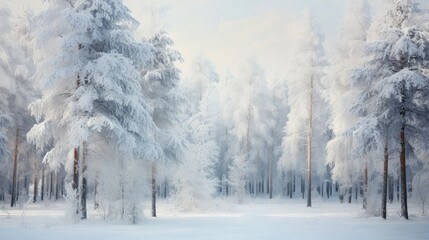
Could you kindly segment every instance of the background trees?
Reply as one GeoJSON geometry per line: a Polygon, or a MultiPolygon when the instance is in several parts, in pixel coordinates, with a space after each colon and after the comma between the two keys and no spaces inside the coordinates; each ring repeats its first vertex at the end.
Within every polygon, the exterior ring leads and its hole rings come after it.
{"type": "Polygon", "coordinates": [[[253,194],[257,194],[263,193],[268,179],[268,161],[272,161],[272,130],[275,124],[274,115],[275,110],[271,99],[269,93],[263,70],[255,62],[251,61],[244,67],[232,86],[234,90],[231,97],[228,108],[232,114],[231,118],[232,124],[231,134],[233,135],[234,145],[233,161],[230,170],[231,186],[239,202],[243,201],[243,194],[247,183],[248,185],[248,191],[253,194]]]}
{"type": "Polygon", "coordinates": [[[283,140],[283,155],[279,163],[284,171],[298,170],[298,174],[303,174],[302,170],[306,168],[307,172],[306,193],[307,191],[307,206],[311,208],[312,175],[321,176],[320,172],[324,170],[324,151],[326,140],[326,113],[322,107],[324,103],[321,97],[321,89],[322,91],[321,79],[323,75],[322,69],[326,64],[324,60],[323,38],[318,31],[309,10],[306,10],[303,15],[302,30],[299,36],[299,43],[287,80],[290,111],[288,115],[288,120],[285,127],[286,134],[283,140]],[[302,160],[307,157],[307,164],[302,160]],[[305,146],[307,150],[303,150],[305,146]]]}
{"type": "MultiPolygon", "coordinates": [[[[367,1],[349,1],[344,21],[339,31],[339,38],[335,44],[331,46],[330,57],[330,64],[325,71],[327,76],[322,80],[326,88],[323,92],[323,96],[329,104],[330,110],[330,115],[329,126],[332,130],[333,138],[327,143],[327,162],[333,166],[332,173],[332,178],[340,184],[342,194],[347,193],[351,201],[351,188],[358,188],[361,182],[367,182],[364,178],[365,168],[367,172],[367,158],[358,160],[353,157],[354,142],[353,137],[344,133],[358,120],[352,113],[351,108],[359,90],[352,86],[352,74],[354,69],[361,64],[363,58],[364,45],[367,38],[367,32],[370,24],[369,7],[367,1]]],[[[365,195],[367,186],[363,186],[365,195]]]]}

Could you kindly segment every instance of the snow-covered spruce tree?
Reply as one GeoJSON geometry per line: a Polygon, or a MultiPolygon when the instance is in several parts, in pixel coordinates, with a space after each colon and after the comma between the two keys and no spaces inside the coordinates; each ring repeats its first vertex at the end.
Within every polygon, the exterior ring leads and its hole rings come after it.
{"type": "Polygon", "coordinates": [[[186,149],[184,159],[178,164],[173,183],[176,189],[174,197],[178,206],[185,210],[191,210],[197,208],[204,208],[208,206],[208,202],[215,191],[216,182],[213,173],[213,167],[218,158],[219,148],[216,142],[216,129],[215,114],[209,106],[209,103],[211,90],[207,88],[207,92],[200,103],[199,111],[191,116],[186,122],[187,129],[189,129],[188,144],[186,149]]]}
{"type": "Polygon", "coordinates": [[[307,169],[307,182],[306,186],[307,196],[307,206],[311,208],[312,175],[319,176],[326,171],[324,163],[325,157],[325,149],[327,140],[326,115],[325,101],[320,97],[322,88],[321,81],[323,75],[322,68],[326,65],[324,59],[323,38],[316,28],[313,18],[307,8],[304,13],[304,17],[298,41],[299,43],[287,77],[287,84],[290,110],[285,128],[286,135],[283,140],[283,154],[279,162],[281,170],[286,170],[297,169],[297,172],[301,172],[301,169],[307,169]],[[307,156],[307,164],[303,161],[307,156]],[[307,151],[304,150],[306,145],[307,151]]]}
{"type": "MultiPolygon", "coordinates": [[[[426,13],[412,0],[397,0],[389,2],[389,7],[387,12],[374,21],[370,33],[365,53],[368,57],[363,66],[355,71],[353,78],[357,86],[368,86],[359,96],[355,105],[354,110],[362,119],[352,128],[354,137],[359,143],[355,151],[359,156],[371,151],[384,151],[384,187],[386,190],[388,158],[392,153],[399,153],[401,189],[401,216],[408,220],[406,166],[406,156],[413,156],[415,142],[424,142],[427,135],[428,110],[427,99],[429,93],[427,72],[425,75],[425,69],[428,65],[427,50],[429,45],[426,21],[422,21],[422,14],[426,13]]],[[[384,189],[382,196],[385,203],[386,193],[384,189]]],[[[385,209],[383,209],[383,217],[385,217],[385,209]]]]}
{"type": "Polygon", "coordinates": [[[239,203],[243,203],[246,183],[250,183],[253,187],[248,189],[250,193],[259,194],[262,190],[262,185],[268,173],[267,163],[270,156],[270,150],[272,147],[272,131],[275,125],[274,114],[275,109],[272,102],[265,79],[264,73],[260,66],[254,61],[249,61],[243,68],[234,82],[234,94],[229,103],[232,114],[232,128],[231,132],[236,140],[234,150],[236,150],[230,170],[230,182],[233,192],[239,203]]]}
{"type": "Polygon", "coordinates": [[[110,148],[115,153],[105,158],[102,152],[97,154],[102,158],[104,168],[100,168],[99,184],[104,186],[98,194],[100,198],[112,199],[103,207],[109,211],[111,216],[129,217],[132,222],[137,221],[140,214],[139,201],[131,200],[141,192],[139,188],[133,189],[131,183],[143,181],[142,177],[131,179],[135,171],[142,172],[136,165],[141,159],[146,161],[159,158],[162,152],[154,137],[155,126],[150,115],[152,110],[143,97],[140,84],[140,75],[137,69],[141,69],[152,59],[151,46],[136,42],[132,35],[138,24],[129,11],[120,0],[81,0],[47,2],[47,9],[37,16],[37,28],[34,32],[38,59],[36,80],[42,92],[42,97],[29,106],[38,122],[28,134],[28,138],[40,148],[52,147],[43,159],[54,167],[65,163],[70,182],[75,172],[73,166],[79,171],[79,188],[71,189],[68,195],[72,201],[73,211],[80,218],[86,218],[87,179],[92,179],[98,169],[88,168],[97,149],[110,148]],[[77,147],[80,152],[77,166],[72,163],[76,160],[67,156],[77,147]],[[120,180],[107,185],[112,176],[122,176],[120,180]],[[107,173],[109,166],[112,171],[107,173]],[[78,202],[76,196],[81,197],[78,202]],[[113,190],[116,194],[110,194],[113,190]]]}
{"type": "Polygon", "coordinates": [[[180,71],[175,65],[175,63],[182,60],[180,53],[173,49],[173,42],[164,30],[160,30],[148,39],[148,43],[152,45],[154,58],[150,66],[143,69],[142,76],[142,90],[149,103],[153,108],[152,117],[156,125],[158,130],[155,136],[157,140],[163,148],[163,161],[159,163],[152,162],[152,216],[156,217],[156,180],[160,178],[155,174],[160,166],[164,172],[168,166],[175,162],[182,160],[185,150],[185,137],[183,131],[183,126],[185,99],[184,95],[180,91],[178,87],[180,79],[180,71]]]}
{"type": "MultiPolygon", "coordinates": [[[[330,64],[325,71],[327,76],[323,79],[323,83],[326,87],[323,93],[323,96],[329,104],[331,115],[329,122],[330,128],[332,129],[333,137],[328,143],[327,148],[327,162],[333,166],[332,173],[333,180],[339,183],[342,194],[347,191],[349,192],[349,200],[351,200],[350,189],[358,186],[364,174],[367,170],[367,158],[362,162],[352,158],[353,138],[344,134],[354,123],[356,118],[351,112],[351,107],[356,97],[357,91],[352,88],[351,78],[353,69],[360,64],[363,58],[363,50],[370,22],[369,6],[366,0],[360,0],[358,1],[348,1],[345,17],[339,32],[339,39],[332,47],[330,60],[330,64]]],[[[366,196],[366,185],[364,187],[364,196],[366,196]]],[[[364,185],[369,181],[364,179],[364,185]]],[[[364,208],[366,203],[364,199],[364,208]]]]}

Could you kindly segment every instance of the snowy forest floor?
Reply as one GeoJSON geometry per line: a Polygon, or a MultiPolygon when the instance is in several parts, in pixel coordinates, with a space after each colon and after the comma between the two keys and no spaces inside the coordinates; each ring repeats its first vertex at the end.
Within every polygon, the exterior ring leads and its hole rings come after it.
{"type": "MultiPolygon", "coordinates": [[[[429,217],[422,217],[417,205],[410,207],[410,221],[399,218],[399,203],[388,204],[388,219],[384,220],[379,217],[369,217],[361,209],[361,203],[340,204],[337,199],[327,200],[314,199],[312,208],[305,207],[305,201],[298,199],[251,199],[246,204],[237,205],[229,200],[217,200],[212,210],[187,212],[179,211],[171,202],[164,200],[158,201],[158,218],[145,218],[140,225],[129,225],[117,222],[98,220],[94,217],[95,212],[90,212],[90,220],[76,224],[65,221],[64,203],[45,202],[36,204],[30,203],[14,209],[1,205],[0,214],[0,240],[45,240],[56,239],[65,240],[88,239],[100,239],[104,240],[117,239],[135,240],[148,239],[164,240],[175,239],[194,239],[198,240],[213,239],[249,240],[256,239],[335,239],[362,240],[375,239],[379,240],[410,239],[429,239],[429,217]]],[[[150,212],[145,212],[145,216],[149,216],[150,212]]]]}

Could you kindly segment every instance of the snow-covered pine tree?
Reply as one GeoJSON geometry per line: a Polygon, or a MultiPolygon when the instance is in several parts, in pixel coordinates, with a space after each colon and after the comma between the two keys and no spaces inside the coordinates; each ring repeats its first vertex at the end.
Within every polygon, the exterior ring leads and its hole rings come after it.
{"type": "Polygon", "coordinates": [[[173,42],[165,30],[160,30],[148,39],[148,43],[152,45],[154,58],[150,66],[143,69],[142,76],[142,88],[144,95],[148,100],[149,104],[153,107],[152,116],[158,130],[156,135],[156,139],[163,148],[163,161],[159,163],[152,162],[152,216],[156,217],[156,179],[159,179],[155,173],[160,166],[164,172],[173,163],[182,160],[184,155],[186,143],[183,131],[184,108],[186,99],[180,91],[178,87],[180,79],[180,71],[175,65],[176,62],[181,62],[182,60],[180,53],[173,49],[173,42]]]}
{"type": "MultiPolygon", "coordinates": [[[[330,64],[325,71],[327,75],[323,80],[323,84],[327,89],[323,92],[323,96],[329,104],[331,113],[329,124],[333,134],[333,138],[328,142],[327,149],[327,162],[332,165],[332,179],[340,184],[341,194],[348,191],[351,187],[357,187],[361,180],[367,166],[367,162],[357,160],[352,158],[353,137],[343,134],[353,125],[356,120],[355,116],[351,112],[351,107],[356,97],[356,90],[352,88],[351,78],[353,69],[360,64],[363,58],[363,50],[370,22],[369,6],[366,0],[360,0],[358,1],[348,1],[345,18],[339,31],[339,39],[332,47],[330,60],[330,64]]],[[[366,196],[366,190],[367,186],[364,186],[364,196],[366,196]]],[[[366,204],[364,199],[364,208],[366,204]]],[[[362,181],[367,183],[367,180],[362,181]]],[[[361,160],[368,160],[366,158],[361,160]]]]}
{"type": "Polygon", "coordinates": [[[188,130],[188,142],[184,158],[177,167],[173,183],[176,189],[176,192],[174,197],[178,206],[185,210],[191,210],[197,208],[204,208],[208,206],[207,202],[211,199],[215,190],[216,182],[214,178],[213,169],[214,165],[218,159],[219,149],[215,138],[216,130],[215,112],[210,107],[209,102],[212,97],[213,86],[207,90],[200,103],[199,111],[186,120],[186,126],[188,130]]]}
{"type": "MultiPolygon", "coordinates": [[[[353,76],[356,86],[360,86],[364,89],[360,94],[353,109],[361,119],[352,129],[353,135],[358,144],[355,153],[360,156],[372,151],[384,151],[385,159],[384,175],[387,175],[388,156],[395,152],[399,153],[401,189],[401,216],[408,220],[406,166],[406,156],[412,156],[414,149],[414,142],[424,142],[427,135],[428,110],[427,99],[429,93],[427,72],[425,72],[428,65],[427,50],[429,45],[428,38],[427,22],[422,20],[423,10],[419,8],[418,4],[411,0],[390,0],[387,12],[376,19],[372,25],[365,53],[368,57],[362,67],[356,70],[353,76]]],[[[386,198],[384,190],[383,201],[386,198]]]]}
{"type": "Polygon", "coordinates": [[[304,11],[300,34],[298,37],[298,44],[294,59],[292,60],[287,80],[288,93],[290,110],[285,128],[285,136],[283,140],[283,153],[279,162],[281,170],[302,169],[307,169],[307,182],[306,186],[307,196],[307,206],[311,208],[312,175],[321,176],[320,172],[324,172],[326,168],[324,167],[325,149],[327,140],[326,115],[325,103],[321,96],[322,87],[321,82],[323,75],[322,69],[326,64],[324,59],[323,38],[316,28],[314,20],[308,9],[304,11]],[[307,164],[304,164],[305,157],[307,157],[307,164]],[[307,152],[303,147],[307,146],[307,152]]]}
{"type": "Polygon", "coordinates": [[[245,65],[234,82],[234,94],[231,98],[229,103],[232,114],[232,128],[231,132],[236,140],[234,149],[235,151],[232,164],[230,168],[230,184],[237,200],[242,203],[244,199],[245,187],[247,183],[253,184],[253,188],[248,190],[253,193],[257,194],[262,192],[262,185],[268,174],[268,159],[273,142],[272,137],[272,131],[275,125],[274,115],[275,111],[262,68],[257,63],[252,60],[245,65]]]}
{"type": "MultiPolygon", "coordinates": [[[[38,59],[36,80],[42,92],[41,98],[31,104],[30,109],[38,122],[28,134],[28,138],[40,148],[52,147],[44,157],[45,161],[54,166],[65,164],[70,180],[73,173],[73,158],[66,157],[76,148],[80,149],[79,159],[80,183],[79,194],[81,200],[73,203],[74,208],[80,204],[80,218],[86,218],[86,180],[93,178],[97,169],[99,173],[98,180],[100,187],[99,197],[109,200],[103,207],[108,210],[110,216],[130,217],[130,221],[135,222],[140,214],[139,203],[136,198],[141,192],[141,180],[132,177],[137,177],[135,172],[141,172],[137,160],[158,159],[163,152],[154,138],[155,126],[151,117],[152,110],[143,97],[138,69],[142,69],[153,58],[150,45],[139,43],[133,38],[133,32],[138,24],[121,0],[77,0],[63,1],[57,0],[48,2],[47,9],[37,16],[37,28],[34,32],[38,59]],[[110,182],[112,176],[121,176],[120,181],[110,182]],[[108,157],[101,149],[110,149],[108,157]],[[86,166],[97,166],[101,169],[88,168],[86,166]],[[98,166],[96,156],[101,156],[98,166]]],[[[69,196],[78,193],[71,191],[69,196]]]]}

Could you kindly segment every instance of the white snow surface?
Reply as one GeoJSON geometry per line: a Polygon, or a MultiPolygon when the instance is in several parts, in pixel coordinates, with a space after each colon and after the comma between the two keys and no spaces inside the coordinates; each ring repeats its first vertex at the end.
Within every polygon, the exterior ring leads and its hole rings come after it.
{"type": "MultiPolygon", "coordinates": [[[[171,202],[162,200],[158,203],[158,218],[147,218],[141,223],[137,225],[130,225],[120,222],[103,221],[95,212],[90,212],[89,216],[90,220],[78,223],[71,223],[64,218],[64,203],[49,203],[25,204],[18,208],[11,209],[3,205],[0,211],[0,240],[47,240],[52,239],[65,240],[88,239],[94,240],[99,239],[105,240],[116,239],[132,240],[152,239],[161,240],[178,239],[197,240],[212,239],[250,240],[275,239],[313,239],[382,240],[429,239],[429,216],[422,217],[418,212],[418,206],[410,208],[410,221],[399,218],[399,203],[388,204],[388,219],[384,220],[379,217],[368,217],[361,208],[361,204],[356,202],[351,204],[345,203],[341,204],[336,200],[313,200],[313,208],[307,208],[304,201],[300,199],[253,199],[242,205],[238,205],[228,200],[218,200],[214,203],[213,210],[187,212],[179,211],[171,202]]],[[[145,216],[150,216],[148,211],[145,216]]]]}

